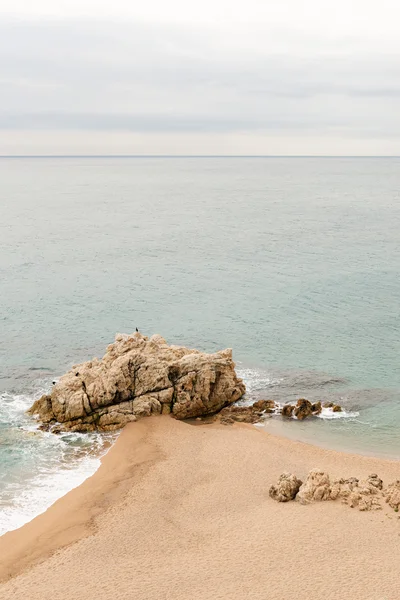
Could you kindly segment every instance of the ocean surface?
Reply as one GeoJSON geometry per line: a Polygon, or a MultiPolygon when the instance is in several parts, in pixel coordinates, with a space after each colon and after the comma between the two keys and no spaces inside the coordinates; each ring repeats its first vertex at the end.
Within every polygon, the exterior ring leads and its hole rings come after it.
{"type": "Polygon", "coordinates": [[[400,158],[88,158],[0,158],[0,533],[22,525],[96,470],[100,456],[115,438],[101,434],[56,436],[39,431],[35,422],[24,413],[34,399],[50,388],[52,380],[77,362],[102,355],[117,332],[133,332],[136,326],[145,334],[161,333],[169,342],[211,351],[232,346],[237,367],[247,386],[247,401],[270,397],[284,403],[302,397],[340,402],[346,411],[337,418],[316,418],[301,422],[274,417],[264,422],[266,430],[331,448],[400,459],[400,322],[400,158]]]}

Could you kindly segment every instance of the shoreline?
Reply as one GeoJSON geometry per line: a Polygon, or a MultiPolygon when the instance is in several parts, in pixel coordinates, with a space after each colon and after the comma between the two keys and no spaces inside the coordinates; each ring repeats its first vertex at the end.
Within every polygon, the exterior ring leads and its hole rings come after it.
{"type": "Polygon", "coordinates": [[[254,425],[259,429],[271,435],[292,441],[306,444],[317,448],[342,454],[349,454],[355,456],[387,461],[394,461],[400,462],[400,450],[397,455],[391,454],[391,450],[377,454],[374,450],[369,451],[362,449],[355,449],[350,446],[345,446],[341,445],[340,450],[335,443],[339,439],[334,437],[332,442],[332,435],[324,442],[319,438],[311,441],[312,433],[307,435],[299,433],[290,433],[286,426],[288,421],[281,421],[273,418],[254,425]]]}
{"type": "MultiPolygon", "coordinates": [[[[268,497],[268,489],[283,471],[291,471],[303,479],[310,468],[321,467],[334,477],[364,477],[375,471],[388,483],[399,478],[400,461],[369,457],[326,449],[272,434],[262,428],[239,424],[229,427],[218,424],[188,424],[161,415],[127,425],[101,462],[99,469],[79,486],[56,501],[48,510],[20,528],[0,536],[0,586],[16,594],[15,598],[24,597],[24,590],[43,573],[48,563],[53,562],[51,572],[63,573],[59,562],[64,555],[75,561],[85,545],[96,544],[105,549],[105,538],[112,547],[124,541],[117,531],[124,523],[128,526],[133,511],[136,525],[134,540],[138,537],[146,547],[149,534],[149,497],[152,510],[160,504],[161,516],[154,514],[154,521],[163,520],[158,532],[162,537],[169,528],[172,516],[164,522],[162,514],[171,510],[171,494],[174,498],[173,506],[180,506],[190,499],[190,510],[197,510],[196,523],[189,523],[179,532],[187,544],[192,542],[192,534],[195,529],[200,563],[204,558],[201,550],[202,530],[197,524],[207,517],[206,505],[210,502],[215,510],[213,522],[218,531],[218,538],[238,526],[239,537],[243,537],[240,547],[247,547],[247,536],[252,537],[257,523],[260,528],[266,517],[274,517],[279,526],[278,531],[290,536],[287,521],[297,520],[301,527],[299,552],[312,531],[307,529],[316,518],[320,524],[333,518],[354,528],[372,543],[380,530],[384,530],[382,552],[395,552],[394,544],[398,543],[400,521],[385,510],[374,513],[360,513],[334,502],[321,503],[306,507],[293,503],[286,505],[276,503],[268,497]],[[230,494],[228,514],[220,513],[220,503],[230,494]],[[375,532],[372,538],[368,537],[368,526],[375,532]],[[240,508],[236,515],[235,495],[240,508]],[[252,514],[255,520],[248,522],[246,518],[252,514]],[[213,497],[220,498],[214,506],[213,497]]],[[[166,532],[164,555],[175,543],[166,532]]],[[[46,598],[46,588],[40,584],[38,594],[29,598],[46,598]]],[[[180,525],[189,517],[185,510],[178,521],[180,525]]],[[[143,589],[137,580],[137,592],[143,596],[143,589]]],[[[158,550],[154,548],[154,560],[159,562],[158,550]]],[[[141,549],[135,547],[136,561],[141,549]]],[[[292,539],[292,550],[299,544],[292,539]]],[[[352,568],[357,557],[352,555],[352,568]]],[[[127,582],[121,582],[123,590],[127,582]]],[[[313,548],[316,553],[323,549],[313,548]]]]}
{"type": "Polygon", "coordinates": [[[105,454],[100,457],[100,467],[78,486],[56,500],[48,509],[20,527],[0,535],[0,584],[10,578],[56,551],[96,531],[96,518],[102,510],[107,509],[119,495],[124,493],[124,489],[135,472],[139,478],[141,470],[155,459],[151,451],[147,453],[140,450],[140,443],[145,444],[146,432],[140,427],[140,423],[135,423],[133,436],[121,433],[105,454]],[[44,546],[39,549],[35,547],[37,542],[44,541],[44,546]],[[139,450],[139,457],[133,455],[134,450],[139,450]],[[62,523],[58,522],[62,516],[62,523]],[[114,489],[117,484],[118,490],[114,489]]]}

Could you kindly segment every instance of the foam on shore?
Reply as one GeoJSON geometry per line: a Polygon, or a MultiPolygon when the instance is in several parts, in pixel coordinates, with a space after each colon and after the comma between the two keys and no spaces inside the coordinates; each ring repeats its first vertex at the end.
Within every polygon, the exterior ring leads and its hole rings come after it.
{"type": "MultiPolygon", "coordinates": [[[[66,433],[57,436],[40,430],[34,420],[26,416],[26,411],[33,402],[33,396],[29,394],[16,394],[2,393],[0,399],[0,421],[4,424],[0,429],[0,454],[2,465],[0,477],[0,535],[20,527],[44,511],[58,499],[79,485],[96,471],[100,464],[100,456],[106,451],[117,436],[108,434],[92,434],[66,433]]],[[[44,385],[38,393],[45,392],[48,386],[44,385]]]]}

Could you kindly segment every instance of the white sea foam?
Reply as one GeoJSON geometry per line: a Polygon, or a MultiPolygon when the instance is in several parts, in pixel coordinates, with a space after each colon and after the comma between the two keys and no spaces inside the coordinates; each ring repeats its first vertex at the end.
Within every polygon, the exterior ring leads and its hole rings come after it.
{"type": "MultiPolygon", "coordinates": [[[[256,369],[246,368],[237,368],[237,374],[244,382],[246,386],[246,393],[249,397],[260,392],[266,392],[270,389],[280,384],[282,380],[281,378],[275,378],[264,372],[256,369]]],[[[247,403],[251,403],[250,399],[247,403]]]]}
{"type": "MultiPolygon", "coordinates": [[[[283,390],[293,386],[292,379],[288,382],[287,378],[274,376],[264,371],[250,368],[239,368],[237,371],[238,376],[242,378],[246,386],[246,396],[238,403],[245,406],[252,404],[261,394],[267,396],[270,394],[279,392],[283,390]]],[[[359,416],[359,412],[347,411],[342,408],[342,412],[335,412],[330,408],[323,408],[320,414],[315,416],[318,418],[326,420],[343,419],[354,419],[359,416]]],[[[322,377],[320,375],[315,378],[318,385],[324,385],[330,381],[336,380],[327,376],[322,377]]],[[[283,406],[287,402],[283,401],[275,400],[276,408],[272,414],[279,415],[283,406]]],[[[314,387],[310,374],[308,384],[314,387]]],[[[296,400],[291,398],[288,403],[294,404],[296,400]]],[[[297,420],[293,415],[292,419],[297,420]]],[[[299,379],[298,375],[294,379],[299,379]]]]}
{"type": "MultiPolygon", "coordinates": [[[[332,420],[337,419],[344,419],[349,418],[354,419],[359,416],[359,412],[351,412],[343,410],[343,408],[341,412],[335,412],[330,408],[323,408],[320,414],[313,416],[320,419],[332,420]]],[[[276,402],[276,407],[273,413],[269,413],[272,414],[279,415],[284,405],[280,403],[276,402]]],[[[291,419],[298,420],[296,416],[292,415],[291,419]]]]}
{"type": "Polygon", "coordinates": [[[0,474],[0,535],[19,527],[43,512],[59,498],[79,485],[96,471],[100,464],[100,458],[116,435],[108,434],[90,434],[68,433],[56,435],[40,431],[37,423],[26,415],[26,410],[37,396],[47,391],[48,387],[44,384],[39,386],[33,395],[3,393],[0,397],[0,455],[2,466],[0,474]]]}
{"type": "Polygon", "coordinates": [[[60,469],[57,471],[41,474],[29,481],[25,490],[22,486],[17,488],[18,493],[14,497],[12,503],[6,506],[1,506],[0,517],[0,535],[20,527],[42,513],[58,499],[82,483],[89,477],[94,474],[100,464],[100,459],[88,456],[80,460],[80,464],[71,469],[60,469]]]}
{"type": "Polygon", "coordinates": [[[330,420],[335,419],[352,418],[353,419],[359,416],[359,412],[355,412],[347,411],[343,409],[342,410],[341,412],[335,412],[330,408],[322,408],[321,414],[317,415],[317,417],[321,419],[326,419],[330,420]]]}

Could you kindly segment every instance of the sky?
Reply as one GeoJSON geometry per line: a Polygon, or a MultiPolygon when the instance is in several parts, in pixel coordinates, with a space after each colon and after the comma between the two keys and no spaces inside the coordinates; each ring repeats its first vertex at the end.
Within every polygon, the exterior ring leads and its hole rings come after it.
{"type": "Polygon", "coordinates": [[[0,7],[0,155],[82,155],[87,154],[176,155],[400,155],[400,4],[395,0],[217,0],[194,3],[178,0],[112,0],[2,0],[0,7]]]}

